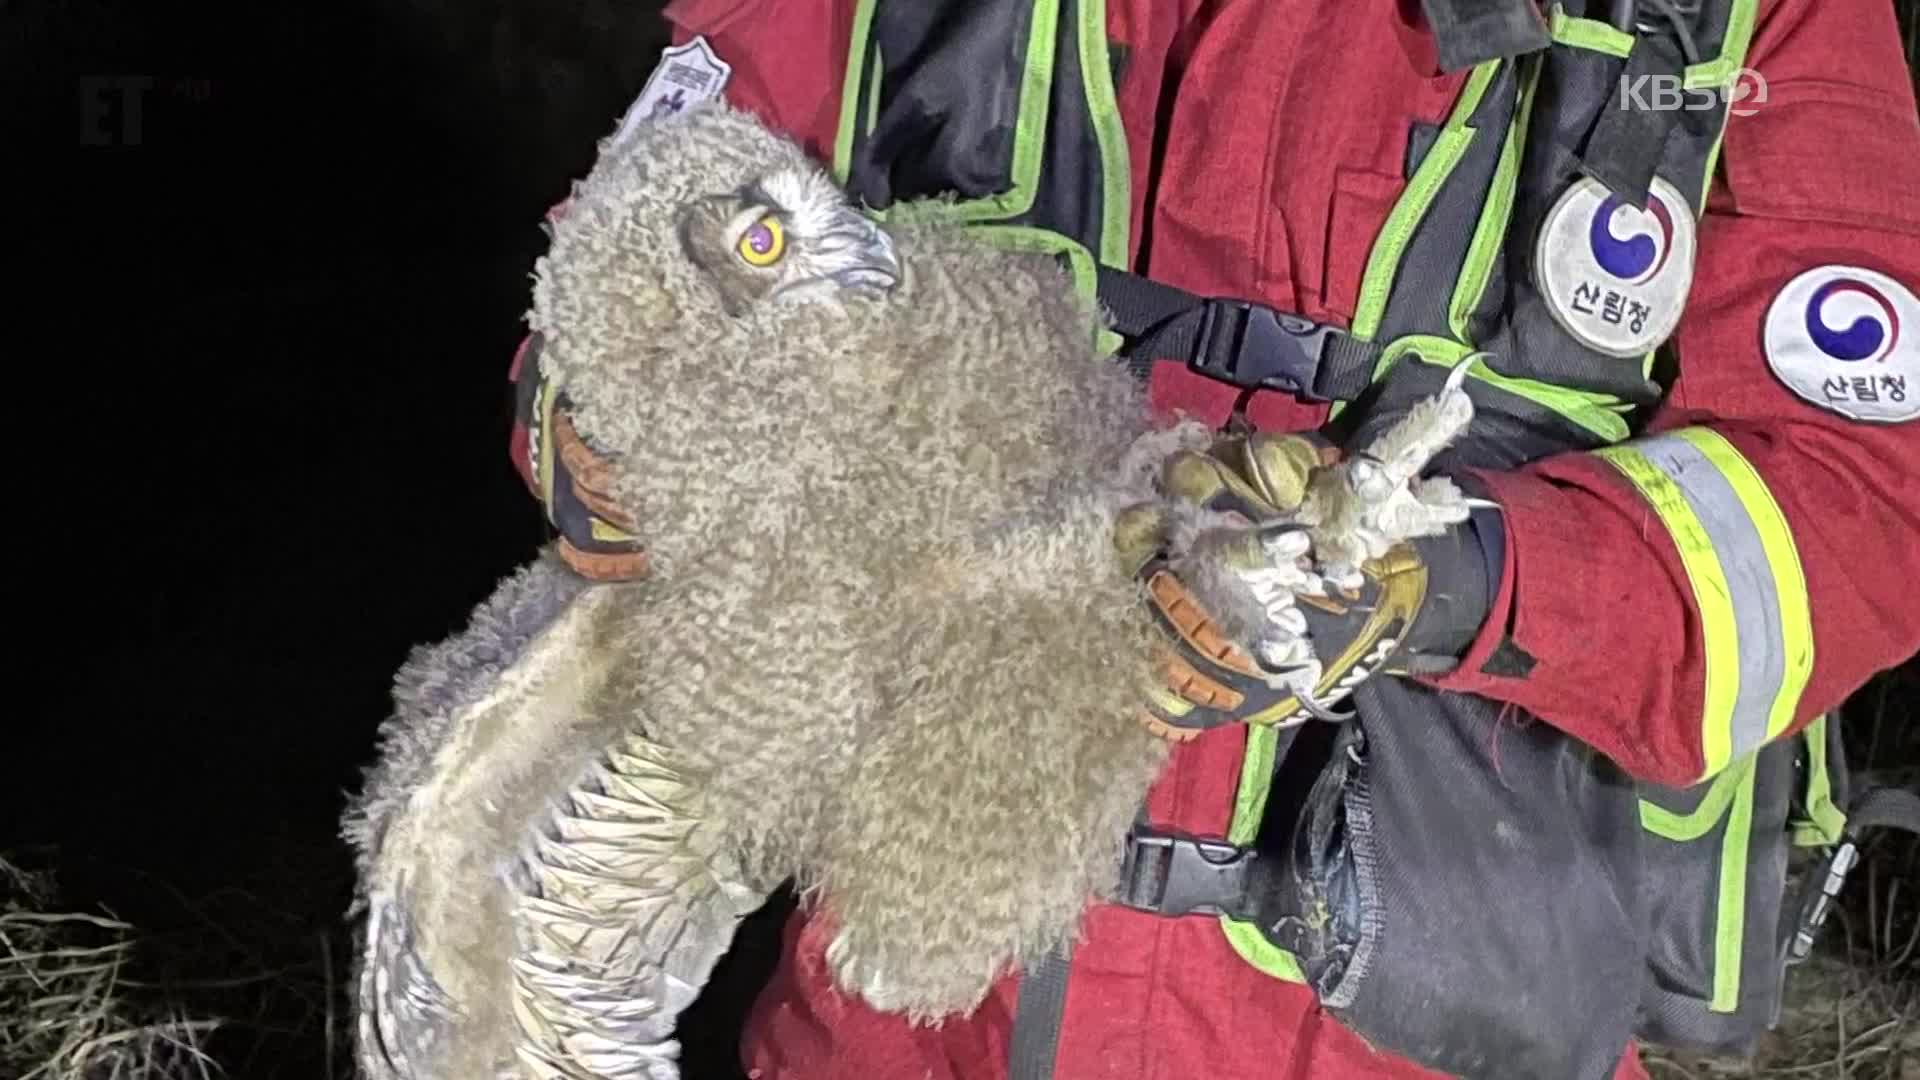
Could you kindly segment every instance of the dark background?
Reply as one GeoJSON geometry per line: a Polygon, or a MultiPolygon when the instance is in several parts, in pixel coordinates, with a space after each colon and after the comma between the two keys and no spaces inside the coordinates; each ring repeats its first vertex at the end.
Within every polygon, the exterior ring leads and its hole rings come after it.
{"type": "MultiPolygon", "coordinates": [[[[187,989],[186,1008],[234,1018],[210,1045],[236,1077],[344,1075],[344,1045],[326,1034],[350,958],[342,927],[352,872],[335,824],[387,708],[388,679],[412,645],[442,637],[547,535],[506,457],[508,360],[520,336],[542,212],[563,197],[651,70],[665,37],[654,3],[607,0],[354,0],[239,6],[0,0],[0,189],[6,194],[6,292],[13,537],[26,543],[7,594],[14,629],[0,852],[56,872],[69,907],[106,906],[150,935],[134,975],[187,989]]],[[[687,1026],[689,1077],[727,1076],[738,1013],[768,962],[766,917],[687,1026]]]]}
{"type": "MultiPolygon", "coordinates": [[[[335,837],[344,794],[358,785],[394,672],[411,646],[451,634],[501,577],[531,557],[547,532],[507,458],[509,360],[521,336],[543,211],[563,198],[653,68],[667,33],[649,0],[194,5],[0,0],[0,182],[9,191],[7,317],[15,427],[14,533],[29,540],[11,587],[17,684],[34,699],[9,710],[0,852],[56,874],[66,907],[104,905],[149,936],[134,976],[180,988],[185,1009],[234,1018],[210,1046],[236,1078],[323,1075],[328,1011],[348,970],[349,853],[335,837]]],[[[763,948],[730,961],[712,1005],[687,1025],[689,1077],[728,1076],[737,1014],[766,961],[763,948]]]]}

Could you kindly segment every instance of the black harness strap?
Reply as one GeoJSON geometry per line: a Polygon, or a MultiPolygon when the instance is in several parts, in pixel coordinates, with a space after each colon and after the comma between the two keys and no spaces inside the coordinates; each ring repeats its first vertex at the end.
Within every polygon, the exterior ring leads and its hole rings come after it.
{"type": "Polygon", "coordinates": [[[1582,154],[1582,170],[1637,207],[1645,208],[1650,185],[1663,159],[1669,136],[1679,122],[1683,109],[1632,107],[1630,87],[1667,84],[1649,82],[1659,78],[1677,82],[1687,62],[1678,45],[1669,39],[1650,35],[1639,38],[1620,75],[1612,103],[1597,117],[1582,154]]]}
{"type": "Polygon", "coordinates": [[[1369,387],[1381,349],[1375,343],[1356,340],[1340,329],[1248,301],[1202,297],[1145,277],[1103,266],[1098,271],[1097,294],[1110,319],[1110,328],[1127,340],[1126,355],[1134,373],[1144,377],[1157,360],[1177,360],[1208,376],[1246,390],[1271,389],[1313,401],[1352,400],[1369,387]]]}
{"type": "Polygon", "coordinates": [[[1054,1080],[1059,1037],[1064,1011],[1066,990],[1071,958],[1071,943],[1065,943],[1024,974],[1019,984],[1015,1018],[1009,1054],[1009,1080],[1054,1080]]]}
{"type": "Polygon", "coordinates": [[[1551,42],[1547,27],[1533,0],[1423,0],[1422,5],[1436,40],[1440,66],[1447,71],[1463,70],[1489,60],[1522,55],[1546,48],[1551,42]]]}

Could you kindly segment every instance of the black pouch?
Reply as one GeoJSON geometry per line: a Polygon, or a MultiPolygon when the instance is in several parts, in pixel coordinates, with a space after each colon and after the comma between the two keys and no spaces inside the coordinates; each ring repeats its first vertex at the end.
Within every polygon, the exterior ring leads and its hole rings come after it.
{"type": "Polygon", "coordinates": [[[1305,936],[1270,918],[1275,944],[1292,950],[1323,1003],[1368,1041],[1433,1068],[1473,1078],[1609,1077],[1630,1040],[1644,967],[1648,902],[1642,894],[1642,836],[1634,784],[1605,758],[1541,724],[1500,721],[1498,705],[1392,678],[1364,684],[1352,699],[1360,718],[1347,724],[1321,776],[1335,778],[1339,798],[1310,798],[1290,830],[1295,850],[1337,853],[1337,860],[1289,860],[1283,888],[1291,914],[1321,927],[1305,936]]]}

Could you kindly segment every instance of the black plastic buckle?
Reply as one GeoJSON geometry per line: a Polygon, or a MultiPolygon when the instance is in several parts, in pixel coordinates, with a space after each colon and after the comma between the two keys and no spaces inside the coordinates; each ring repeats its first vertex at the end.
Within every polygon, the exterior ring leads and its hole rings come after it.
{"type": "Polygon", "coordinates": [[[1314,393],[1315,380],[1328,339],[1338,328],[1248,302],[1216,299],[1205,301],[1190,366],[1201,373],[1244,389],[1271,389],[1291,394],[1305,401],[1329,400],[1314,393]]]}
{"type": "Polygon", "coordinates": [[[1198,913],[1244,917],[1249,904],[1251,868],[1257,856],[1254,850],[1219,841],[1189,838],[1137,831],[1130,834],[1122,867],[1118,903],[1134,909],[1170,916],[1198,913]]]}

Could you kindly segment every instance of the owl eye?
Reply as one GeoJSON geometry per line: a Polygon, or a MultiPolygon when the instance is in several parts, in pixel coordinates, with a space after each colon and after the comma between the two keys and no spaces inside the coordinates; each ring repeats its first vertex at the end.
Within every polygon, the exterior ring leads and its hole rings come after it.
{"type": "Polygon", "coordinates": [[[774,216],[767,215],[760,218],[746,228],[736,245],[736,251],[745,262],[754,267],[768,267],[778,262],[785,255],[786,241],[783,228],[774,216]]]}

